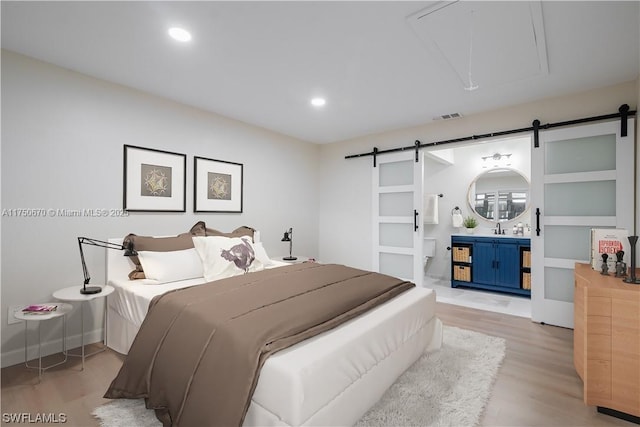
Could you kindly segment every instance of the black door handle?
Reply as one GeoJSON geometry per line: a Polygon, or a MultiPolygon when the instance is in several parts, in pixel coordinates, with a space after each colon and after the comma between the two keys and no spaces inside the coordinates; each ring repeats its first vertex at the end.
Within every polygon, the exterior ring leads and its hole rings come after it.
{"type": "Polygon", "coordinates": [[[536,218],[536,235],[539,236],[540,236],[540,230],[541,232],[540,225],[540,209],[538,208],[536,208],[536,214],[535,212],[536,218]]]}
{"type": "Polygon", "coordinates": [[[417,231],[418,229],[418,211],[414,209],[414,231],[417,231]]]}

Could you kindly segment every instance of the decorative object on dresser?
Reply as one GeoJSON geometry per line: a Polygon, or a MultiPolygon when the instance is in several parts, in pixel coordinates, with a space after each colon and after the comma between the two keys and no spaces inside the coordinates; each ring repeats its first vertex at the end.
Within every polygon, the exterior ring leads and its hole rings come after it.
{"type": "Polygon", "coordinates": [[[195,156],[194,159],[194,212],[212,212],[243,213],[243,164],[219,160],[200,157],[195,156]]]}
{"type": "MultiPolygon", "coordinates": [[[[625,229],[620,229],[592,228],[590,231],[590,240],[591,244],[590,253],[590,257],[592,268],[596,270],[601,268],[602,254],[607,254],[608,271],[616,274],[616,256],[617,252],[622,251],[626,254],[630,253],[628,249],[628,231],[625,229]]],[[[628,256],[623,258],[628,259],[628,256]]],[[[619,260],[624,262],[624,259],[619,260]]]]}
{"type": "Polygon", "coordinates": [[[531,272],[530,239],[515,237],[493,237],[453,235],[451,239],[452,255],[452,274],[451,287],[462,286],[517,294],[527,296],[531,296],[531,272]]]}
{"type": "Polygon", "coordinates": [[[293,231],[291,227],[289,230],[284,232],[284,237],[280,240],[284,242],[289,242],[289,256],[287,257],[283,257],[283,260],[288,261],[293,261],[297,260],[297,257],[292,256],[292,251],[293,231]]]}
{"type": "Polygon", "coordinates": [[[626,277],[627,273],[627,266],[625,262],[623,260],[624,255],[624,251],[620,250],[618,250],[615,255],[616,255],[615,273],[615,277],[626,277]]]}
{"type": "Polygon", "coordinates": [[[123,209],[132,212],[186,212],[186,155],[177,153],[128,145],[124,145],[123,209]]]}
{"type": "Polygon", "coordinates": [[[602,261],[601,274],[604,275],[608,275],[608,263],[607,265],[608,254],[604,253],[601,255],[602,261]]]}
{"type": "Polygon", "coordinates": [[[137,255],[136,251],[133,249],[131,244],[125,247],[121,244],[117,244],[110,242],[84,237],[78,237],[78,244],[80,252],[82,266],[84,278],[83,287],[79,289],[81,294],[90,294],[99,293],[102,291],[102,287],[98,286],[87,286],[91,280],[86,264],[82,246],[84,244],[101,247],[109,249],[124,250],[124,256],[132,256],[137,255]]]}
{"type": "Polygon", "coordinates": [[[628,236],[630,247],[630,264],[629,275],[624,279],[624,282],[634,284],[640,284],[640,280],[636,276],[636,244],[639,236],[628,236]]]}
{"type": "Polygon", "coordinates": [[[590,264],[575,263],[574,317],[574,363],[577,373],[583,381],[584,399],[585,404],[597,406],[599,412],[625,419],[640,424],[640,287],[610,276],[604,276],[592,269],[590,264]]]}

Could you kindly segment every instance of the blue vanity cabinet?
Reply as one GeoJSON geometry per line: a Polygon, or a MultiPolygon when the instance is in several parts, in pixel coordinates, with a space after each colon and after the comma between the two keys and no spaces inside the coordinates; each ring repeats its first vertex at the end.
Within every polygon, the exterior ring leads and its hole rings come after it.
{"type": "Polygon", "coordinates": [[[452,236],[452,247],[454,251],[461,246],[466,246],[473,255],[468,265],[471,274],[467,280],[459,280],[459,274],[454,274],[461,268],[461,263],[452,257],[452,287],[465,286],[531,296],[528,284],[523,282],[523,254],[528,253],[530,246],[530,239],[526,238],[498,237],[452,236]]]}
{"type": "Polygon", "coordinates": [[[494,285],[496,272],[495,265],[496,261],[495,244],[490,241],[475,241],[473,247],[474,259],[472,280],[476,283],[490,285],[494,285]]]}

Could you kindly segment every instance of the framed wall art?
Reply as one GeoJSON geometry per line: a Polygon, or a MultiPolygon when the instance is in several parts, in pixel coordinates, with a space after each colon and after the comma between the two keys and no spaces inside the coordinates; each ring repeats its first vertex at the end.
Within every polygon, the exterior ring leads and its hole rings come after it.
{"type": "Polygon", "coordinates": [[[243,209],[243,164],[199,157],[194,157],[194,212],[217,212],[242,213],[243,209]]]}
{"type": "Polygon", "coordinates": [[[182,154],[128,145],[124,145],[124,155],[123,206],[125,210],[133,212],[186,212],[186,155],[182,154]]]}

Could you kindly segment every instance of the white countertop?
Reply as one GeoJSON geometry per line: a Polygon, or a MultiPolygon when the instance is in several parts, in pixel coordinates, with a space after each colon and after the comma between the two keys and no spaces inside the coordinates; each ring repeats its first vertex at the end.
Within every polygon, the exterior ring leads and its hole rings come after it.
{"type": "Polygon", "coordinates": [[[511,233],[506,234],[502,235],[502,234],[499,235],[491,233],[479,233],[477,232],[472,234],[464,233],[452,233],[451,236],[468,237],[475,237],[498,238],[507,238],[526,239],[530,239],[530,235],[521,236],[523,235],[515,235],[511,233]]]}

